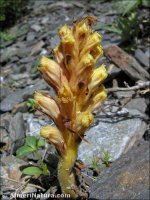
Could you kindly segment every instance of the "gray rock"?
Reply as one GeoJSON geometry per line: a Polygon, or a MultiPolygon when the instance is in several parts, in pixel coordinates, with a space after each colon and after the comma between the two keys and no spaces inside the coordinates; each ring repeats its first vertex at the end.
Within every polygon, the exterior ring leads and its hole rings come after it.
{"type": "Polygon", "coordinates": [[[31,52],[31,48],[24,45],[24,47],[20,48],[19,48],[17,56],[20,58],[24,58],[25,56],[29,56],[30,52],[31,52]]]}
{"type": "Polygon", "coordinates": [[[11,91],[9,87],[5,86],[2,85],[0,88],[0,101],[1,101],[7,96],[11,93],[11,91]]]}
{"type": "Polygon", "coordinates": [[[105,151],[109,151],[111,156],[111,161],[115,161],[117,159],[129,149],[132,147],[135,142],[136,141],[143,136],[146,129],[146,123],[141,119],[143,115],[137,110],[129,109],[131,110],[129,110],[125,108],[119,111],[115,111],[118,109],[115,107],[110,106],[112,107],[112,111],[111,112],[107,112],[107,116],[105,115],[100,115],[97,120],[95,125],[89,129],[86,133],[86,137],[85,137],[90,143],[90,144],[83,142],[81,144],[79,148],[79,154],[78,158],[80,159],[87,164],[91,164],[92,158],[94,156],[100,155],[101,156],[105,151]]]}
{"type": "Polygon", "coordinates": [[[145,55],[146,53],[146,57],[147,55],[150,59],[150,47],[147,47],[146,50],[145,55]]]}
{"type": "Polygon", "coordinates": [[[8,155],[10,156],[2,156],[1,159],[1,177],[1,191],[5,193],[5,192],[7,189],[8,188],[14,188],[14,190],[20,187],[21,182],[22,171],[21,173],[20,167],[27,164],[26,162],[12,155],[8,155]]]}
{"type": "Polygon", "coordinates": [[[135,56],[138,61],[142,64],[147,67],[149,67],[149,56],[141,50],[139,49],[138,48],[135,52],[135,56]]]}
{"type": "Polygon", "coordinates": [[[17,56],[13,56],[12,58],[11,56],[11,61],[12,63],[16,63],[19,59],[17,56]]]}
{"type": "Polygon", "coordinates": [[[10,151],[12,155],[13,152],[14,154],[17,149],[18,148],[23,145],[24,140],[25,136],[25,126],[23,118],[23,114],[19,112],[17,113],[13,116],[13,117],[10,122],[9,131],[9,135],[11,139],[11,147],[10,151]]]}
{"type": "Polygon", "coordinates": [[[3,50],[1,50],[1,56],[0,54],[1,60],[0,61],[2,62],[6,62],[10,60],[13,56],[17,56],[18,54],[18,48],[17,48],[13,46],[6,48],[3,50]]]}
{"type": "Polygon", "coordinates": [[[145,113],[145,112],[147,108],[147,107],[146,103],[145,98],[137,97],[135,98],[134,98],[126,104],[126,107],[130,109],[136,109],[141,112],[144,113],[145,113]]]}
{"type": "Polygon", "coordinates": [[[1,146],[2,146],[1,150],[4,154],[4,152],[8,152],[10,148],[11,140],[9,136],[9,128],[11,117],[10,113],[3,113],[5,114],[1,114],[0,121],[0,138],[1,146]]]}
{"type": "Polygon", "coordinates": [[[38,32],[43,29],[42,28],[41,26],[37,24],[33,24],[31,27],[31,29],[35,30],[34,31],[38,32]]]}
{"type": "Polygon", "coordinates": [[[9,30],[9,34],[14,35],[17,37],[20,37],[28,32],[29,26],[28,28],[28,23],[22,24],[24,23],[21,23],[16,25],[10,29],[9,30]]]}
{"type": "Polygon", "coordinates": [[[31,113],[29,114],[24,114],[24,119],[26,120],[27,124],[26,134],[29,135],[39,136],[40,134],[40,130],[42,126],[46,126],[48,124],[52,124],[48,118],[44,117],[44,120],[43,120],[39,118],[34,118],[33,114],[31,113]]]}
{"type": "Polygon", "coordinates": [[[40,41],[34,45],[32,46],[31,55],[35,55],[41,51],[43,46],[45,45],[44,41],[42,40],[40,41]]]}
{"type": "Polygon", "coordinates": [[[1,143],[4,144],[2,149],[0,149],[4,152],[8,152],[6,153],[12,154],[16,152],[17,148],[18,148],[23,144],[25,136],[25,125],[23,117],[23,114],[18,112],[13,116],[7,113],[1,115],[1,119],[0,123],[1,125],[0,129],[1,133],[1,143]]]}
{"type": "Polygon", "coordinates": [[[149,172],[150,168],[149,163],[149,143],[147,142],[142,141],[141,143],[133,147],[127,154],[123,155],[120,159],[113,163],[112,163],[111,167],[106,170],[104,170],[100,176],[91,187],[90,190],[90,199],[110,199],[114,200],[127,199],[133,199],[146,200],[150,199],[149,186],[149,172]]]}
{"type": "Polygon", "coordinates": [[[28,56],[29,57],[25,57],[21,59],[20,58],[20,63],[26,64],[24,63],[29,63],[33,62],[33,58],[32,58],[28,56]]]}
{"type": "Polygon", "coordinates": [[[117,98],[118,99],[130,98],[134,96],[136,92],[134,91],[116,91],[118,92],[114,92],[113,96],[117,98]]]}
{"type": "Polygon", "coordinates": [[[13,92],[5,98],[3,100],[0,104],[0,110],[4,112],[6,112],[12,110],[13,106],[14,106],[18,103],[20,103],[24,101],[25,99],[26,101],[28,97],[33,95],[36,90],[39,90],[46,89],[47,86],[46,85],[44,81],[42,80],[40,80],[37,84],[30,86],[27,87],[21,90],[22,89],[19,89],[14,92],[13,92]]]}
{"type": "Polygon", "coordinates": [[[21,177],[22,174],[20,170],[19,169],[20,166],[28,164],[26,162],[21,159],[18,158],[12,155],[8,155],[10,156],[5,156],[1,158],[1,162],[3,166],[5,166],[8,171],[7,170],[8,174],[8,177],[14,180],[15,180],[19,181],[21,177]],[[15,170],[15,174],[14,172],[15,170]]]}
{"type": "Polygon", "coordinates": [[[14,114],[15,114],[19,112],[24,113],[28,112],[27,102],[24,102],[20,103],[13,107],[12,112],[14,114]]]}
{"type": "Polygon", "coordinates": [[[118,98],[116,99],[119,99],[122,104],[125,104],[125,107],[130,109],[134,109],[138,110],[143,113],[145,112],[147,107],[145,98],[139,97],[141,96],[136,95],[136,92],[134,91],[118,91],[114,93],[114,96],[118,98]]]}
{"type": "Polygon", "coordinates": [[[35,38],[35,33],[33,32],[29,32],[27,35],[26,40],[29,41],[29,42],[34,40],[35,38]]]}
{"type": "Polygon", "coordinates": [[[25,73],[27,74],[12,74],[10,75],[11,79],[15,80],[16,81],[20,80],[21,79],[25,79],[29,78],[29,74],[25,73]]]}
{"type": "Polygon", "coordinates": [[[41,24],[47,24],[49,20],[49,17],[47,16],[43,17],[41,20],[41,24]]]}

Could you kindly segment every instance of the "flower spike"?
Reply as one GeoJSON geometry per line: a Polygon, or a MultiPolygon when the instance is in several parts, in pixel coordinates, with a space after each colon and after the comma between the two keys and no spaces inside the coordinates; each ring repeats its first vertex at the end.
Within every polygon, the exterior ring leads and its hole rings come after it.
{"type": "Polygon", "coordinates": [[[96,65],[97,60],[103,55],[103,50],[101,43],[102,38],[100,34],[92,30],[91,27],[96,21],[96,17],[92,16],[88,16],[80,21],[76,21],[71,28],[66,25],[62,26],[59,31],[60,42],[53,50],[55,58],[55,61],[43,56],[42,56],[39,69],[43,77],[48,84],[53,87],[56,93],[56,97],[51,97],[42,93],[36,92],[34,97],[37,108],[47,115],[53,120],[57,127],[48,126],[41,128],[41,136],[47,139],[49,143],[53,144],[56,148],[60,156],[58,166],[58,179],[63,193],[70,194],[70,197],[74,199],[80,196],[78,192],[76,192],[77,184],[73,169],[77,156],[79,146],[84,137],[86,131],[94,121],[93,110],[97,108],[104,100],[107,96],[105,89],[102,83],[107,78],[107,74],[104,64],[97,68],[96,65]]]}

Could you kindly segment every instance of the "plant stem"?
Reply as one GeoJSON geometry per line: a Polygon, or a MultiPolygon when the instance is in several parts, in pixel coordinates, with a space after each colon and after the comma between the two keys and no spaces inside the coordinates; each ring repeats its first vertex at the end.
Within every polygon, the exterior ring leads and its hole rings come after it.
{"type": "Polygon", "coordinates": [[[39,153],[37,152],[39,151],[35,151],[35,153],[41,165],[44,175],[48,175],[48,173],[44,163],[43,162],[41,157],[39,153]]]}
{"type": "Polygon", "coordinates": [[[75,142],[72,138],[67,147],[66,153],[63,158],[61,157],[58,164],[58,179],[63,193],[68,194],[70,194],[71,199],[72,198],[76,198],[78,197],[74,190],[77,187],[76,184],[75,176],[73,172],[74,163],[75,163],[77,157],[77,153],[79,144],[75,143],[75,142]]]}

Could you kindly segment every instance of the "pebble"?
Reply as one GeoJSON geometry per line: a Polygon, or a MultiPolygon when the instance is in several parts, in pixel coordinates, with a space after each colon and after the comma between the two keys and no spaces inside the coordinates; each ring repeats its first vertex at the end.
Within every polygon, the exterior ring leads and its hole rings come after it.
{"type": "Polygon", "coordinates": [[[141,50],[142,49],[137,49],[135,52],[135,56],[138,61],[142,64],[147,67],[149,67],[149,55],[148,55],[141,50]]]}
{"type": "Polygon", "coordinates": [[[26,40],[29,41],[29,42],[34,40],[35,38],[36,37],[34,32],[29,32],[27,35],[26,40]]]}
{"type": "Polygon", "coordinates": [[[33,24],[31,27],[31,29],[32,29],[37,32],[41,31],[42,29],[42,27],[41,26],[37,24],[33,24]]]}
{"type": "Polygon", "coordinates": [[[17,149],[23,145],[25,137],[25,126],[23,118],[23,114],[19,112],[15,114],[12,118],[10,122],[9,129],[9,136],[11,139],[11,148],[10,150],[11,154],[15,153],[17,149]]]}

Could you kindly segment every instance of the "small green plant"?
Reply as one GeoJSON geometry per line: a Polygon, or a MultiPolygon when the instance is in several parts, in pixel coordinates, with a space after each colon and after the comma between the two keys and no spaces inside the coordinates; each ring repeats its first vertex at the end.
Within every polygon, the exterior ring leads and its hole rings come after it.
{"type": "Polygon", "coordinates": [[[98,157],[94,156],[93,155],[92,160],[91,166],[94,171],[98,173],[99,172],[100,160],[98,157]]]}
{"type": "Polygon", "coordinates": [[[102,158],[101,159],[103,164],[107,167],[109,167],[111,162],[110,161],[110,152],[109,151],[105,151],[103,154],[102,158]]]}
{"type": "Polygon", "coordinates": [[[110,25],[109,23],[108,25],[103,28],[108,31],[113,32],[121,36],[122,40],[130,40],[134,39],[131,37],[136,36],[138,36],[140,30],[139,26],[139,22],[137,12],[134,12],[132,13],[126,17],[124,17],[120,16],[116,21],[115,23],[110,25]]]}
{"type": "Polygon", "coordinates": [[[34,100],[35,99],[29,98],[26,104],[28,108],[28,111],[32,113],[34,113],[36,110],[36,106],[34,100]]]}
{"type": "Polygon", "coordinates": [[[16,153],[17,157],[21,158],[28,155],[29,154],[34,153],[35,155],[38,159],[38,166],[31,166],[26,168],[21,172],[24,174],[34,176],[40,176],[41,174],[45,175],[49,175],[48,168],[47,170],[47,165],[43,162],[41,157],[39,153],[38,152],[39,149],[45,145],[45,141],[34,136],[27,136],[25,140],[25,144],[16,151],[16,153]]]}
{"type": "Polygon", "coordinates": [[[0,31],[0,41],[2,42],[5,41],[3,42],[7,41],[5,42],[10,41],[17,39],[16,38],[16,36],[14,35],[8,34],[10,33],[0,31]]]}
{"type": "Polygon", "coordinates": [[[147,33],[145,33],[146,31],[146,27],[150,26],[148,20],[143,18],[143,16],[140,20],[139,15],[139,8],[143,6],[149,7],[150,5],[150,1],[146,0],[124,0],[120,1],[114,1],[114,8],[118,11],[120,15],[119,16],[114,22],[115,23],[105,25],[101,25],[95,28],[97,29],[101,28],[110,32],[114,32],[114,33],[119,35],[124,43],[124,41],[128,41],[131,43],[135,42],[136,43],[137,38],[139,38],[143,33],[146,34],[149,34],[147,30],[147,33]]]}

